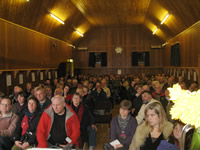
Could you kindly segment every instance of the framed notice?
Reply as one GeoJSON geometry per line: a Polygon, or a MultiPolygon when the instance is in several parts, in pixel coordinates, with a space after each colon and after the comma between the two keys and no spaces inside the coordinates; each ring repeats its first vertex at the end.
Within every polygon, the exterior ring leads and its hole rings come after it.
{"type": "Polygon", "coordinates": [[[176,69],[174,69],[174,75],[173,75],[175,78],[176,74],[176,69]]]}
{"type": "Polygon", "coordinates": [[[177,79],[179,76],[179,71],[177,69],[177,79]]]}
{"type": "Polygon", "coordinates": [[[57,71],[55,71],[55,77],[57,80],[58,75],[57,71]]]}
{"type": "Polygon", "coordinates": [[[188,71],[188,80],[190,80],[190,71],[188,71]]]}
{"type": "Polygon", "coordinates": [[[184,77],[184,69],[182,72],[182,77],[184,77]]]}
{"type": "Polygon", "coordinates": [[[194,81],[197,81],[197,75],[195,71],[194,74],[194,81]]]}
{"type": "Polygon", "coordinates": [[[117,72],[118,75],[121,75],[122,71],[121,69],[118,69],[117,72]]]}
{"type": "Polygon", "coordinates": [[[32,82],[35,82],[35,72],[32,72],[31,74],[32,82]]]}
{"type": "Polygon", "coordinates": [[[11,75],[6,75],[6,82],[7,86],[11,86],[12,84],[11,79],[11,75]]]}
{"type": "Polygon", "coordinates": [[[23,84],[23,74],[19,74],[19,84],[23,84]]]}
{"type": "Polygon", "coordinates": [[[44,75],[43,72],[40,72],[40,80],[43,80],[44,79],[44,75]]]}
{"type": "Polygon", "coordinates": [[[48,79],[51,79],[51,72],[49,70],[48,75],[48,79]]]}

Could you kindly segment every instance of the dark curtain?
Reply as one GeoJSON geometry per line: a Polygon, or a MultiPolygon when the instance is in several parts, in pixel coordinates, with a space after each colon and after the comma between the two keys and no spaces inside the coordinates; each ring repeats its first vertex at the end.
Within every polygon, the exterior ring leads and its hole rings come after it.
{"type": "Polygon", "coordinates": [[[171,57],[170,64],[173,66],[180,66],[180,50],[179,43],[177,43],[171,46],[171,57]]]}
{"type": "Polygon", "coordinates": [[[106,52],[102,52],[101,55],[101,65],[102,67],[106,67],[107,65],[107,53],[106,52]]]}
{"type": "Polygon", "coordinates": [[[132,52],[132,66],[138,66],[138,53],[136,52],[132,52]]]}
{"type": "Polygon", "coordinates": [[[144,65],[146,66],[150,66],[150,65],[149,52],[145,52],[145,60],[144,65]]]}
{"type": "Polygon", "coordinates": [[[96,62],[96,58],[95,53],[89,53],[89,67],[95,67],[96,62]]]}

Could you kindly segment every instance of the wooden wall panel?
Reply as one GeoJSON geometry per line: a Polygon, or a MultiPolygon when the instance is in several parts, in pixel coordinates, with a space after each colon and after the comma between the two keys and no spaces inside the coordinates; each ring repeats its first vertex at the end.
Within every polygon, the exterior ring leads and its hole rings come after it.
{"type": "Polygon", "coordinates": [[[200,22],[198,22],[174,38],[172,40],[168,41],[168,43],[163,51],[163,58],[164,58],[162,62],[164,66],[170,66],[170,62],[171,46],[177,42],[179,42],[180,46],[181,63],[181,67],[199,67],[198,64],[198,57],[200,54],[200,47],[199,43],[200,35],[200,22]]]}
{"type": "MultiPolygon", "coordinates": [[[[151,45],[158,45],[162,43],[156,36],[153,36],[151,32],[143,26],[141,25],[130,26],[132,27],[122,28],[115,28],[117,27],[109,28],[105,28],[101,27],[97,28],[85,36],[83,40],[76,44],[77,47],[88,47],[88,50],[84,51],[76,50],[74,51],[73,56],[75,60],[75,68],[82,70],[84,73],[92,73],[92,71],[87,69],[88,67],[88,62],[89,52],[107,52],[107,56],[108,64],[107,68],[113,69],[119,68],[124,69],[128,67],[128,69],[129,71],[125,71],[122,73],[131,72],[130,68],[132,67],[131,64],[131,53],[135,51],[139,52],[143,52],[147,51],[150,52],[150,66],[162,66],[161,60],[162,56],[162,49],[151,49],[151,45]],[[117,47],[122,47],[123,50],[121,54],[116,54],[115,49],[117,47]],[[87,71],[83,71],[85,68],[87,71]]],[[[113,71],[111,71],[105,68],[100,70],[106,70],[105,73],[109,73],[113,71]]]]}
{"type": "Polygon", "coordinates": [[[23,69],[46,68],[57,68],[59,63],[67,59],[72,58],[72,48],[68,46],[65,42],[47,36],[19,26],[11,23],[0,20],[0,52],[1,50],[0,57],[0,70],[11,69],[23,69]]]}

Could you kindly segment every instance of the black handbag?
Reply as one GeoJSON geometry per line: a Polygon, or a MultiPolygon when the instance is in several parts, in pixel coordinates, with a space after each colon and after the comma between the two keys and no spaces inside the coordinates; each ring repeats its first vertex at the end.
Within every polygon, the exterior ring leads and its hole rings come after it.
{"type": "Polygon", "coordinates": [[[114,150],[114,147],[109,143],[105,143],[103,149],[106,150],[114,150]]]}

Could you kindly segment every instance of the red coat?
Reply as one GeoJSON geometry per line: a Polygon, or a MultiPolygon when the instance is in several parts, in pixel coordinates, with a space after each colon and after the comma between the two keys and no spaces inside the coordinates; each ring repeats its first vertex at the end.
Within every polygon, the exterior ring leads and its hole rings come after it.
{"type": "MultiPolygon", "coordinates": [[[[54,112],[52,106],[52,105],[46,109],[43,113],[40,119],[37,130],[37,135],[38,145],[37,147],[43,148],[48,148],[47,141],[50,137],[49,135],[50,131],[51,128],[53,123],[52,120],[54,117],[54,112]]],[[[65,106],[66,110],[66,129],[65,129],[69,138],[72,140],[72,145],[76,143],[80,135],[80,125],[79,120],[77,116],[71,108],[70,109],[68,105],[65,106]]]]}

